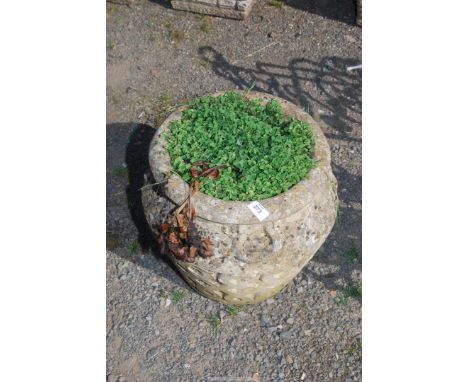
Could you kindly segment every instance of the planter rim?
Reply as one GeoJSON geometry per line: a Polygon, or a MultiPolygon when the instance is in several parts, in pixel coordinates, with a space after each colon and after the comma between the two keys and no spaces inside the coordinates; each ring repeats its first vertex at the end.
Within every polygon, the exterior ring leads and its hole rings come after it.
{"type": "MultiPolygon", "coordinates": [[[[245,95],[250,99],[260,99],[265,102],[275,99],[279,102],[284,113],[306,122],[311,126],[315,139],[315,149],[313,158],[317,161],[316,166],[309,172],[308,176],[285,192],[271,198],[258,200],[269,212],[269,216],[260,222],[247,206],[253,201],[230,201],[222,200],[200,192],[194,194],[191,201],[196,211],[196,217],[218,223],[243,225],[250,224],[259,224],[284,218],[294,214],[307,205],[314,202],[315,186],[314,179],[323,173],[330,179],[330,186],[336,189],[336,180],[332,173],[330,163],[331,157],[330,148],[324,135],[317,122],[308,114],[292,103],[279,97],[261,92],[252,91],[245,95]]],[[[164,182],[162,188],[165,195],[177,205],[181,205],[188,196],[189,186],[180,176],[173,171],[169,155],[165,147],[166,141],[162,135],[165,131],[169,131],[169,126],[172,121],[180,119],[187,106],[182,106],[168,116],[158,129],[150,144],[149,155],[150,167],[156,182],[164,182]]],[[[212,96],[220,96],[228,91],[213,93],[212,96]]],[[[243,91],[232,90],[239,93],[243,91]]]]}

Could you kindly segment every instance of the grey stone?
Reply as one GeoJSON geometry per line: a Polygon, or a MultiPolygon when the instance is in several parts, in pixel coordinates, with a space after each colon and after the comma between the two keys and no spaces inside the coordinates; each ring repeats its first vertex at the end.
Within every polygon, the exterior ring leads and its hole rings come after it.
{"type": "Polygon", "coordinates": [[[293,333],[292,330],[287,330],[289,331],[285,331],[281,333],[280,334],[280,338],[285,339],[289,338],[291,337],[293,333]]]}
{"type": "Polygon", "coordinates": [[[260,319],[262,326],[269,327],[273,326],[272,322],[266,314],[261,314],[260,319]]]}
{"type": "Polygon", "coordinates": [[[146,359],[149,360],[153,360],[156,355],[157,355],[158,351],[158,349],[154,348],[149,349],[146,353],[146,359]]]}
{"type": "Polygon", "coordinates": [[[294,318],[291,317],[287,319],[286,322],[290,325],[292,325],[294,322],[294,318]]]}

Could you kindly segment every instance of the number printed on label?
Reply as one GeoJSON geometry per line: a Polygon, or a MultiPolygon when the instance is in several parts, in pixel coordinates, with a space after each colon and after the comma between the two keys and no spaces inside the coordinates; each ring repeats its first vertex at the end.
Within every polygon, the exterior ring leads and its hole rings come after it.
{"type": "Polygon", "coordinates": [[[260,221],[262,221],[269,216],[269,212],[265,209],[266,208],[257,201],[254,201],[248,205],[248,207],[257,218],[260,221]]]}

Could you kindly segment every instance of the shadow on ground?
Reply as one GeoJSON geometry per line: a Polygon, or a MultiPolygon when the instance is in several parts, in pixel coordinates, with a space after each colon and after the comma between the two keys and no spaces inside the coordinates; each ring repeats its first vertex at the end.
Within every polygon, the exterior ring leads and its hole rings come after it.
{"type": "Polygon", "coordinates": [[[159,253],[155,238],[149,226],[144,213],[141,190],[144,185],[153,182],[148,160],[149,145],[155,133],[155,129],[146,124],[130,123],[114,123],[106,125],[107,137],[107,171],[108,175],[107,188],[107,207],[119,211],[125,206],[128,213],[124,215],[125,211],[121,211],[117,222],[110,220],[108,215],[106,229],[116,237],[123,236],[120,241],[124,242],[131,235],[126,231],[125,227],[132,224],[137,232],[136,242],[138,250],[133,250],[122,244],[111,249],[115,254],[138,265],[146,268],[184,288],[190,289],[178,275],[178,272],[170,261],[159,253]],[[114,169],[119,168],[123,164],[125,165],[127,177],[116,177],[112,175],[114,169]],[[129,214],[131,222],[127,222],[129,214]]]}
{"type": "MultiPolygon", "coordinates": [[[[347,144],[360,142],[360,134],[356,134],[356,129],[360,129],[361,107],[361,72],[348,72],[345,67],[359,64],[354,60],[328,56],[317,63],[305,58],[292,58],[287,66],[257,62],[254,68],[248,68],[229,62],[218,52],[210,47],[201,47],[199,53],[205,61],[209,62],[214,74],[228,80],[240,88],[247,88],[255,82],[254,90],[267,92],[279,96],[299,105],[319,119],[327,138],[347,144]]],[[[138,242],[141,249],[141,255],[129,256],[125,251],[120,255],[156,272],[181,286],[187,287],[177,275],[171,263],[159,254],[154,237],[145,217],[140,189],[152,178],[147,157],[150,143],[156,130],[147,124],[119,123],[107,125],[107,141],[108,173],[123,160],[128,170],[128,185],[120,184],[121,189],[125,188],[126,202],[129,214],[138,234],[138,242]]],[[[336,163],[332,163],[334,173],[339,183],[339,197],[341,201],[340,216],[330,236],[311,262],[303,271],[323,283],[328,290],[340,289],[339,280],[351,281],[351,273],[360,267],[360,262],[350,262],[343,257],[341,253],[354,246],[360,248],[361,224],[361,177],[353,175],[346,169],[336,163]],[[315,271],[315,265],[325,264],[333,266],[336,271],[326,274],[315,271]]],[[[108,191],[108,205],[113,193],[108,191]]]]}
{"type": "Polygon", "coordinates": [[[279,96],[300,106],[327,124],[334,131],[326,133],[328,138],[344,140],[357,140],[346,134],[352,130],[352,123],[360,123],[362,94],[361,89],[362,79],[360,70],[348,72],[347,67],[360,64],[357,60],[337,57],[325,57],[319,63],[305,58],[292,58],[286,66],[257,61],[254,68],[244,67],[235,63],[229,63],[221,53],[209,46],[199,47],[199,54],[204,62],[210,65],[215,74],[231,82],[240,88],[249,88],[254,84],[253,90],[262,91],[279,96]]]}
{"type": "Polygon", "coordinates": [[[318,15],[322,17],[342,22],[351,25],[356,25],[356,5],[354,0],[284,0],[284,3],[292,7],[318,15]]]}

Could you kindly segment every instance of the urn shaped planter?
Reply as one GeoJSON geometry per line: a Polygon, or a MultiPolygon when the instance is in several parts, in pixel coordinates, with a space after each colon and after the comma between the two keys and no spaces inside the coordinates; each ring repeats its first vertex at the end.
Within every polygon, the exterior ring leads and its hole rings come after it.
{"type": "MultiPolygon", "coordinates": [[[[259,99],[264,103],[276,98],[285,114],[309,123],[315,136],[314,158],[318,163],[303,180],[285,192],[272,198],[258,201],[270,214],[261,222],[248,207],[251,202],[221,200],[200,192],[195,193],[191,201],[197,214],[193,222],[198,232],[212,241],[215,254],[210,258],[197,257],[193,263],[180,261],[168,255],[188,284],[204,296],[223,303],[236,305],[258,303],[281,291],[302,269],[322,245],[334,225],[337,211],[337,184],[330,165],[330,148],[322,131],[312,117],[290,102],[265,93],[251,92],[245,96],[250,99],[259,99]]],[[[163,182],[161,188],[163,195],[176,206],[181,205],[188,197],[189,187],[172,169],[170,158],[165,147],[166,143],[163,133],[169,131],[170,122],[182,118],[183,107],[170,115],[158,129],[150,145],[149,162],[155,180],[163,182]]],[[[146,216],[156,235],[158,226],[154,222],[154,216],[146,210],[146,216]]],[[[219,96],[225,92],[213,95],[219,96]]]]}

